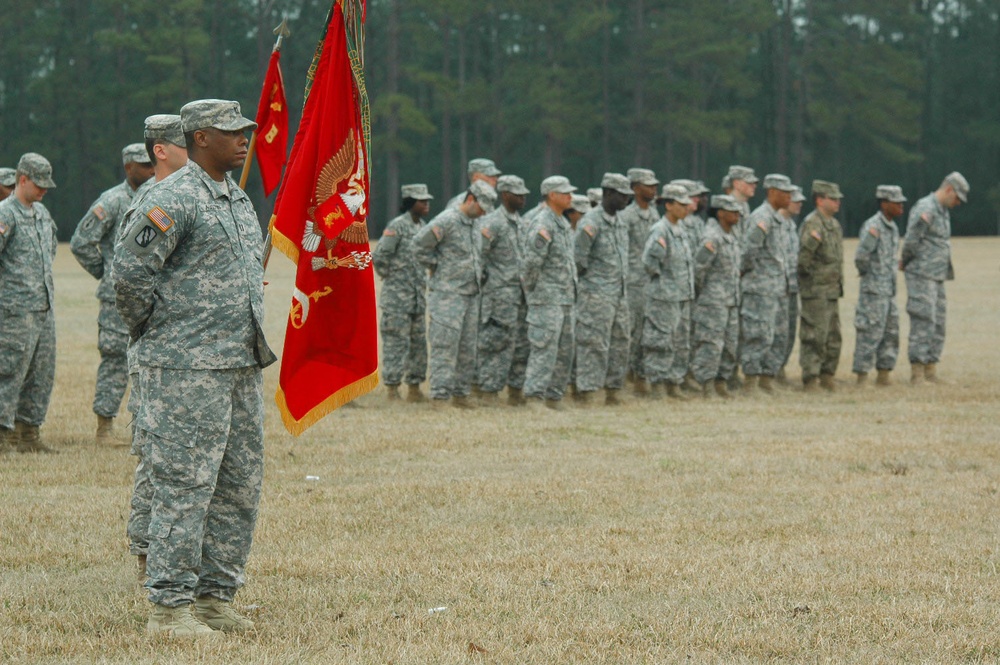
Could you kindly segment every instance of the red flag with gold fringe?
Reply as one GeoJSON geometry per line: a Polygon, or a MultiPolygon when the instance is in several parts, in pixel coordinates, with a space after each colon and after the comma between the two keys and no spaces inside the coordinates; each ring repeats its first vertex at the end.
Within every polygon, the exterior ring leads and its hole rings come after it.
{"type": "Polygon", "coordinates": [[[297,436],[333,410],[378,386],[377,333],[374,282],[367,225],[369,205],[370,163],[368,157],[370,117],[363,73],[364,0],[336,0],[331,8],[324,36],[318,45],[307,79],[307,95],[302,117],[271,222],[273,245],[298,264],[287,328],[276,398],[286,429],[297,436]]]}
{"type": "Polygon", "coordinates": [[[262,90],[255,121],[258,125],[255,143],[255,155],[261,174],[265,197],[268,197],[281,181],[281,174],[287,158],[288,124],[288,112],[279,62],[281,52],[276,48],[271,55],[262,90]]]}

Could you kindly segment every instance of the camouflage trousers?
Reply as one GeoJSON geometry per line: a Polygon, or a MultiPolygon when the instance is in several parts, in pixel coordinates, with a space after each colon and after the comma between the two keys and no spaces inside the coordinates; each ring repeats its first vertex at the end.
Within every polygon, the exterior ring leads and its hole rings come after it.
{"type": "Polygon", "coordinates": [[[476,366],[476,350],[480,299],[479,295],[464,295],[432,290],[428,295],[430,358],[430,395],[436,399],[445,399],[456,396],[466,396],[470,394],[476,366]]]}
{"type": "Polygon", "coordinates": [[[428,359],[427,352],[426,319],[425,311],[409,312],[383,307],[379,326],[382,338],[382,363],[380,378],[387,385],[394,386],[404,382],[409,385],[417,385],[426,380],[428,359]]]}
{"type": "Polygon", "coordinates": [[[798,321],[800,314],[799,299],[798,292],[793,292],[789,294],[788,307],[788,327],[786,349],[781,367],[784,368],[787,364],[794,348],[798,330],[798,321]]]}
{"type": "Polygon", "coordinates": [[[742,300],[740,327],[741,339],[740,360],[744,374],[750,376],[763,375],[775,377],[782,366],[787,347],[789,297],[787,293],[778,295],[745,293],[742,300]]]}
{"type": "Polygon", "coordinates": [[[899,341],[899,316],[895,297],[861,292],[855,314],[856,344],[853,361],[853,372],[864,373],[870,372],[873,367],[880,370],[893,370],[898,357],[899,341]]]}
{"type": "Polygon", "coordinates": [[[908,358],[911,363],[932,364],[939,362],[943,350],[946,328],[946,314],[947,306],[944,283],[940,281],[932,280],[905,273],[908,295],[906,308],[910,319],[910,328],[908,342],[908,358]]]}
{"type": "Polygon", "coordinates": [[[617,297],[590,293],[580,293],[577,300],[575,338],[575,385],[579,391],[594,391],[603,388],[620,389],[624,382],[629,353],[631,317],[627,300],[622,296],[617,297]]]}
{"type": "Polygon", "coordinates": [[[733,375],[737,365],[737,356],[739,340],[739,308],[735,306],[716,305],[697,303],[693,308],[692,319],[694,324],[692,372],[696,381],[701,384],[718,379],[728,381],[733,375]]]}
{"type": "Polygon", "coordinates": [[[129,338],[125,324],[121,319],[113,302],[101,301],[98,322],[98,346],[101,357],[101,361],[98,369],[93,410],[96,415],[112,418],[117,416],[128,384],[128,370],[126,356],[129,338]]]}
{"type": "Polygon", "coordinates": [[[482,392],[498,392],[507,386],[519,389],[523,388],[528,355],[526,314],[527,308],[520,286],[491,291],[482,295],[477,347],[476,383],[482,392]]]}
{"type": "Polygon", "coordinates": [[[649,299],[646,303],[642,342],[643,348],[644,374],[651,383],[668,383],[680,384],[688,370],[691,322],[691,301],[676,302],[649,299]]]}
{"type": "Polygon", "coordinates": [[[132,437],[131,454],[138,458],[134,476],[133,491],[130,502],[130,512],[127,524],[127,533],[131,555],[146,555],[148,551],[148,536],[153,489],[148,466],[144,460],[140,443],[140,437],[136,436],[135,420],[141,400],[137,368],[129,373],[131,388],[126,408],[132,417],[132,437]]]}
{"type": "Polygon", "coordinates": [[[569,381],[574,356],[575,334],[575,314],[573,305],[528,305],[527,319],[530,348],[524,390],[526,396],[557,400],[562,399],[569,381]]]}
{"type": "Polygon", "coordinates": [[[645,377],[645,371],[643,361],[642,336],[645,311],[645,282],[629,283],[627,287],[628,301],[631,320],[629,353],[627,370],[635,377],[645,377]]]}
{"type": "Polygon", "coordinates": [[[148,529],[147,587],[150,602],[174,608],[201,596],[212,595],[229,602],[244,582],[244,573],[257,517],[263,473],[263,412],[262,373],[258,367],[212,370],[170,369],[154,367],[139,367],[139,383],[142,397],[136,422],[136,438],[152,484],[151,518],[148,529]]]}
{"type": "Polygon", "coordinates": [[[16,420],[32,426],[40,426],[45,421],[54,381],[56,347],[54,314],[51,310],[40,312],[26,312],[0,308],[0,428],[13,430],[16,420]]]}
{"type": "Polygon", "coordinates": [[[839,301],[835,299],[811,298],[801,300],[800,348],[799,359],[804,381],[823,375],[835,375],[838,366],[841,349],[841,336],[839,316],[839,301]]]}

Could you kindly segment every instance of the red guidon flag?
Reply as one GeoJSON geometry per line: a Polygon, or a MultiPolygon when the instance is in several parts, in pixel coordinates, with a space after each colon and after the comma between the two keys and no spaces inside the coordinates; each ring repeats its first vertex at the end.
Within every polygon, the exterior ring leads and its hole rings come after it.
{"type": "Polygon", "coordinates": [[[337,0],[331,8],[325,33],[317,48],[307,80],[306,103],[271,222],[272,243],[298,265],[282,356],[277,401],[285,426],[294,435],[300,434],[331,411],[378,386],[376,307],[367,222],[369,207],[369,178],[368,141],[370,134],[370,117],[362,67],[364,11],[364,0],[337,0]]]}
{"type": "Polygon", "coordinates": [[[285,95],[279,62],[280,50],[274,50],[271,55],[255,119],[258,125],[256,132],[255,153],[262,178],[265,196],[268,197],[281,181],[281,174],[287,159],[288,125],[288,114],[285,95]]]}

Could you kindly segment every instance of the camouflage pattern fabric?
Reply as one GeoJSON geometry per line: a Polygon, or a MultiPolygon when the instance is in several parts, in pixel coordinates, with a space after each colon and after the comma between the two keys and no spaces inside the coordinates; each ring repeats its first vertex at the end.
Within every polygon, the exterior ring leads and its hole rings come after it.
{"type": "Polygon", "coordinates": [[[646,293],[646,288],[649,283],[649,277],[642,263],[642,253],[651,230],[658,218],[655,205],[651,204],[644,210],[635,201],[618,214],[620,222],[628,228],[628,251],[629,263],[627,296],[631,320],[628,371],[637,377],[645,377],[642,359],[642,330],[646,293]]]}
{"type": "Polygon", "coordinates": [[[715,219],[709,219],[699,248],[694,258],[696,298],[692,311],[693,332],[692,343],[693,350],[691,368],[694,378],[700,383],[717,379],[729,380],[736,368],[739,336],[740,269],[741,261],[739,243],[734,233],[725,233],[715,219]]]}
{"type": "Polygon", "coordinates": [[[943,348],[946,326],[946,316],[947,306],[943,281],[954,278],[950,247],[951,224],[949,211],[937,201],[936,196],[932,193],[917,202],[911,209],[901,255],[907,286],[907,309],[910,319],[908,354],[911,363],[929,364],[939,362],[943,348]]]}
{"type": "Polygon", "coordinates": [[[783,363],[787,347],[789,292],[790,275],[786,261],[787,247],[785,236],[785,220],[766,200],[743,222],[741,287],[742,295],[741,316],[740,361],[745,374],[775,376],[783,363]]]}
{"type": "Polygon", "coordinates": [[[653,383],[671,382],[679,385],[687,372],[690,354],[691,304],[694,297],[694,266],[688,241],[680,222],[672,225],[666,217],[654,225],[644,247],[642,262],[651,280],[647,290],[642,339],[645,377],[653,383]]]}
{"type": "Polygon", "coordinates": [[[947,303],[943,281],[927,279],[906,271],[905,276],[907,288],[907,311],[910,321],[910,328],[908,342],[908,358],[911,363],[928,364],[935,364],[939,362],[942,354],[946,330],[947,303]]]}
{"type": "Polygon", "coordinates": [[[800,358],[803,380],[808,380],[822,374],[835,375],[839,360],[841,345],[838,300],[843,294],[843,241],[840,223],[834,218],[827,217],[815,210],[804,220],[800,233],[800,247],[798,268],[801,302],[800,358]]]}
{"type": "Polygon", "coordinates": [[[415,256],[431,273],[427,301],[429,320],[428,337],[430,344],[430,392],[434,399],[468,396],[475,376],[476,350],[480,300],[479,296],[481,273],[479,236],[472,220],[457,209],[447,209],[417,232],[413,240],[415,256]]]}
{"type": "Polygon", "coordinates": [[[409,211],[393,219],[386,227],[372,254],[373,266],[383,281],[379,301],[381,311],[380,328],[382,339],[382,368],[380,376],[386,385],[399,385],[402,381],[409,385],[421,384],[427,377],[426,300],[425,295],[427,270],[417,261],[412,240],[424,223],[414,221],[409,211]]]}
{"type": "Polygon", "coordinates": [[[46,417],[54,381],[56,352],[52,266],[57,246],[56,225],[45,207],[37,202],[27,209],[13,195],[0,202],[0,428],[12,429],[16,420],[39,427],[46,417]]]}
{"type": "Polygon", "coordinates": [[[629,229],[617,215],[611,216],[599,208],[590,211],[579,220],[574,238],[574,253],[579,281],[576,305],[576,325],[575,384],[579,391],[593,391],[603,388],[620,389],[624,382],[629,351],[631,318],[629,313],[626,284],[629,269],[628,258],[629,229]]]}
{"type": "Polygon", "coordinates": [[[787,364],[793,350],[797,336],[799,318],[800,314],[799,301],[798,266],[798,256],[800,249],[799,237],[794,218],[788,217],[786,226],[787,254],[787,270],[789,278],[788,325],[787,340],[784,358],[781,367],[784,368],[787,364]]]}
{"type": "Polygon", "coordinates": [[[860,276],[860,294],[855,314],[856,344],[852,368],[854,372],[867,373],[873,368],[884,370],[893,370],[898,356],[899,340],[899,316],[895,299],[897,284],[896,272],[899,241],[899,231],[894,221],[887,219],[881,212],[864,222],[859,235],[860,241],[855,254],[855,263],[860,276]]]}
{"type": "Polygon", "coordinates": [[[101,357],[97,373],[96,387],[93,408],[94,414],[112,419],[118,415],[125,392],[128,386],[129,374],[126,354],[129,342],[129,336],[113,302],[101,301],[98,322],[98,347],[101,357]]]}
{"type": "Polygon", "coordinates": [[[521,275],[528,307],[527,317],[529,349],[524,390],[526,396],[557,400],[562,398],[569,380],[574,357],[575,303],[577,280],[572,228],[564,216],[556,215],[546,204],[528,225],[522,239],[522,254],[521,275]]]}

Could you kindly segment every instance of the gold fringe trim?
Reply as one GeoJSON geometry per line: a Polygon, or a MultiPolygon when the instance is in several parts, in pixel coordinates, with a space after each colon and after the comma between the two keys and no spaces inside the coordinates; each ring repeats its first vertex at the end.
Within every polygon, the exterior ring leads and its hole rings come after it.
{"type": "Polygon", "coordinates": [[[300,251],[297,243],[289,239],[275,228],[276,215],[272,215],[269,224],[269,229],[271,237],[271,244],[289,258],[293,263],[298,264],[300,251]]]}
{"type": "Polygon", "coordinates": [[[284,425],[291,434],[296,437],[341,406],[375,389],[379,383],[378,370],[372,374],[342,388],[315,407],[299,420],[294,418],[288,409],[284,392],[279,385],[275,398],[284,425]]]}

